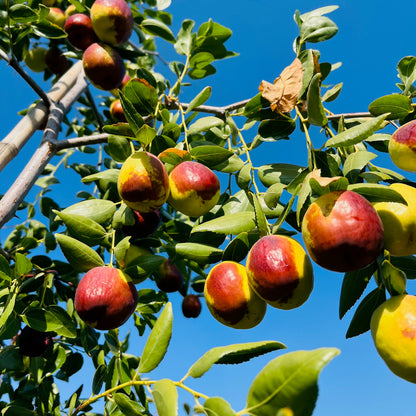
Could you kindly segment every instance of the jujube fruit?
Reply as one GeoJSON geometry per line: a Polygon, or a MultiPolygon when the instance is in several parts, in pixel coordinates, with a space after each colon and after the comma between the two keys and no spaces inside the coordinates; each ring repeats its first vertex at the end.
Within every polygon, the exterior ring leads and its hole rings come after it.
{"type": "Polygon", "coordinates": [[[388,147],[388,151],[392,161],[398,168],[411,172],[416,172],[416,120],[412,120],[398,128],[392,135],[389,141],[388,147]]]}
{"type": "Polygon", "coordinates": [[[28,50],[24,55],[24,61],[28,68],[35,72],[43,72],[47,66],[45,61],[45,57],[48,50],[43,47],[35,47],[28,50]]]}
{"type": "Polygon", "coordinates": [[[321,196],[310,205],[305,214],[302,223],[302,235],[307,249],[312,259],[319,265],[332,271],[345,272],[361,269],[374,262],[383,249],[384,241],[384,235],[382,222],[375,209],[368,200],[361,195],[353,191],[346,190],[329,192],[321,196]]]}
{"type": "Polygon", "coordinates": [[[184,161],[173,168],[169,175],[170,196],[168,202],[173,208],[191,217],[197,217],[203,215],[213,208],[219,200],[220,194],[220,183],[216,174],[210,169],[204,165],[198,162],[184,161]]]}
{"type": "Polygon", "coordinates": [[[399,256],[413,255],[416,254],[416,188],[402,183],[393,183],[390,188],[400,193],[408,205],[397,202],[378,202],[373,205],[382,221],[384,229],[384,248],[388,250],[392,255],[399,256]]]}
{"type": "Polygon", "coordinates": [[[85,14],[80,13],[76,13],[68,17],[64,25],[64,29],[67,34],[67,38],[70,44],[75,48],[80,50],[84,50],[97,41],[97,38],[93,29],[90,17],[85,14]]]}
{"type": "Polygon", "coordinates": [[[384,302],[373,312],[370,323],[371,332],[374,343],[378,353],[392,372],[398,376],[412,383],[416,383],[416,296],[404,294],[402,295],[394,296],[384,302]]]}
{"type": "Polygon", "coordinates": [[[133,313],[138,303],[138,297],[136,288],[130,278],[119,269],[111,267],[102,266],[91,269],[85,274],[79,283],[75,293],[74,306],[80,318],[87,324],[95,329],[106,330],[117,328],[124,324],[133,313]]]}
{"type": "Polygon", "coordinates": [[[249,284],[246,268],[241,264],[231,261],[224,261],[214,266],[210,271],[205,282],[204,293],[206,304],[213,317],[223,324],[230,327],[238,329],[247,329],[252,328],[261,322],[266,312],[266,303],[253,290],[249,284]]]}
{"type": "Polygon", "coordinates": [[[179,290],[184,284],[184,279],[182,274],[178,267],[169,259],[166,259],[160,266],[155,274],[155,279],[157,287],[161,290],[168,293],[175,292],[179,290]]]}
{"type": "Polygon", "coordinates": [[[126,122],[127,120],[122,107],[120,99],[116,99],[111,103],[109,108],[110,114],[113,120],[117,122],[126,122]]]}
{"type": "Polygon", "coordinates": [[[167,172],[163,164],[157,157],[150,153],[142,151],[133,154],[124,162],[120,170],[118,181],[118,189],[120,196],[127,206],[134,210],[144,213],[154,211],[160,208],[167,200],[169,193],[169,180],[167,172]]]}
{"type": "Polygon", "coordinates": [[[53,74],[60,75],[67,71],[69,68],[69,61],[67,58],[59,48],[55,46],[50,47],[45,55],[45,62],[48,68],[53,74]]]}
{"type": "Polygon", "coordinates": [[[119,86],[125,74],[125,68],[124,63],[118,52],[109,45],[98,43],[93,43],[84,51],[82,59],[85,74],[91,83],[97,88],[108,91],[113,89],[119,86]]]}
{"type": "Polygon", "coordinates": [[[314,282],[312,263],[302,246],[295,240],[289,237],[280,235],[269,235],[263,237],[255,243],[249,252],[246,264],[248,279],[250,285],[257,294],[269,304],[274,307],[287,310],[299,307],[308,299],[312,291],[314,282]]]}
{"type": "Polygon", "coordinates": [[[130,38],[134,24],[132,13],[126,1],[122,0],[96,0],[91,7],[90,14],[94,30],[101,41],[114,46],[118,46],[126,42],[130,38]]]}
{"type": "Polygon", "coordinates": [[[149,236],[153,234],[158,228],[161,222],[161,218],[160,211],[158,210],[153,211],[145,213],[141,213],[133,210],[134,219],[135,221],[133,225],[121,225],[121,232],[126,236],[130,236],[134,238],[144,238],[149,236]]]}
{"type": "Polygon", "coordinates": [[[196,318],[200,315],[202,308],[201,302],[198,296],[193,294],[187,294],[183,299],[181,307],[182,307],[182,312],[185,318],[196,318]]]}

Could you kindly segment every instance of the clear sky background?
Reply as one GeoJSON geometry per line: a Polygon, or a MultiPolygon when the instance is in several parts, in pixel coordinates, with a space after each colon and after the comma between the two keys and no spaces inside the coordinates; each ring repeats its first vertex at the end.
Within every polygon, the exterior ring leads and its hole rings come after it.
{"type": "MultiPolygon", "coordinates": [[[[195,83],[190,89],[190,97],[209,84],[214,89],[208,104],[221,106],[255,96],[262,79],[272,82],[295,57],[292,47],[293,40],[299,31],[292,18],[296,8],[303,12],[336,3],[341,7],[329,15],[339,27],[339,33],[331,40],[315,45],[321,52],[323,62],[342,62],[342,66],[327,78],[327,83],[344,83],[340,98],[327,106],[333,113],[367,111],[369,102],[380,96],[398,91],[396,65],[402,57],[415,54],[414,17],[416,13],[416,3],[412,0],[397,1],[346,1],[331,2],[308,0],[286,2],[275,0],[174,0],[168,11],[174,15],[173,32],[177,33],[183,19],[194,19],[197,26],[210,18],[232,29],[234,34],[227,44],[227,48],[239,53],[238,57],[216,63],[217,75],[195,83]]],[[[183,317],[180,310],[181,297],[177,295],[170,296],[174,309],[174,335],[164,362],[150,377],[180,379],[192,363],[210,348],[231,343],[264,340],[276,340],[285,344],[288,351],[326,347],[338,347],[342,352],[323,371],[319,380],[320,392],[315,412],[316,416],[349,416],[353,415],[380,416],[414,416],[416,406],[416,386],[391,374],[376,352],[369,333],[346,340],[345,334],[352,316],[351,310],[341,322],[338,317],[338,306],[343,274],[328,272],[315,265],[315,288],[308,302],[294,311],[285,311],[269,308],[263,323],[251,330],[234,330],[221,325],[212,318],[205,306],[199,319],[190,320],[183,317]]],[[[190,386],[209,395],[220,395],[226,398],[236,411],[244,407],[246,394],[254,377],[269,360],[284,352],[276,352],[233,367],[216,366],[200,379],[193,381],[190,386]]],[[[0,65],[0,77],[3,81],[0,96],[0,138],[4,137],[20,118],[15,112],[27,107],[36,97],[18,76],[1,60],[0,65]]],[[[297,131],[290,140],[264,146],[254,163],[259,166],[264,163],[281,162],[306,165],[306,155],[303,135],[297,131]]],[[[28,158],[39,141],[40,136],[36,136],[17,160],[1,173],[0,193],[4,193],[16,171],[28,158]]],[[[57,197],[62,206],[77,202],[73,193],[66,193],[64,184],[57,197]]],[[[158,41],[165,60],[177,59],[171,46],[158,41]]],[[[138,339],[131,343],[132,352],[140,354],[145,340],[138,339]]],[[[312,140],[318,147],[323,139],[318,129],[312,129],[312,140]]],[[[376,164],[389,167],[389,159],[381,154],[376,160],[376,164]]],[[[414,282],[410,281],[407,288],[410,293],[416,294],[414,282]]],[[[170,76],[168,69],[160,65],[157,70],[170,76]]],[[[184,395],[180,399],[192,404],[192,397],[184,395]]],[[[67,181],[80,180],[68,172],[67,181]]],[[[10,229],[0,232],[0,237],[3,241],[10,229]]],[[[413,174],[405,174],[409,179],[416,180],[413,174]]],[[[74,391],[77,386],[71,384],[68,391],[74,391]]],[[[86,381],[78,376],[79,383],[86,381]]]]}

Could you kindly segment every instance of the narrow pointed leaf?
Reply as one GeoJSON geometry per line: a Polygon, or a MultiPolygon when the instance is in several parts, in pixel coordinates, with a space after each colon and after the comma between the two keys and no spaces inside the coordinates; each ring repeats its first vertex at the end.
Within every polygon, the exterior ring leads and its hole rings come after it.
{"type": "Polygon", "coordinates": [[[109,220],[112,217],[116,210],[116,204],[109,200],[93,199],[89,199],[84,201],[79,202],[68,207],[61,211],[64,214],[71,214],[80,215],[88,218],[100,224],[102,224],[109,220]]]}
{"type": "Polygon", "coordinates": [[[95,267],[104,266],[104,262],[97,252],[87,245],[69,236],[61,234],[56,234],[55,237],[65,257],[71,265],[75,270],[81,272],[85,272],[95,267]]]}
{"type": "Polygon", "coordinates": [[[307,94],[307,108],[308,122],[313,125],[320,126],[325,126],[328,122],[322,102],[320,92],[320,82],[322,75],[318,73],[313,76],[313,77],[310,83],[307,94]]]}
{"type": "Polygon", "coordinates": [[[226,215],[214,219],[197,225],[193,228],[192,233],[208,231],[217,233],[222,234],[231,234],[235,235],[246,231],[246,232],[250,231],[256,227],[255,214],[254,212],[239,212],[234,214],[226,215]]]}
{"type": "Polygon", "coordinates": [[[325,144],[326,147],[343,147],[348,146],[359,143],[372,135],[376,131],[381,128],[388,114],[383,114],[379,116],[366,121],[363,123],[352,127],[340,133],[328,140],[325,144]]]}
{"type": "Polygon", "coordinates": [[[194,99],[193,98],[189,104],[188,108],[186,110],[185,114],[190,112],[191,111],[195,108],[203,104],[210,98],[212,89],[210,86],[206,86],[194,99]]]}
{"type": "Polygon", "coordinates": [[[172,334],[172,322],[173,320],[172,307],[171,303],[167,303],[164,308],[152,329],[152,330],[148,338],[143,351],[138,369],[138,373],[147,373],[156,368],[165,356],[172,334]]]}
{"type": "Polygon", "coordinates": [[[255,378],[249,390],[247,400],[247,413],[257,416],[266,416],[275,415],[279,409],[286,407],[290,407],[296,416],[308,416],[312,415],[318,395],[318,377],[324,366],[341,352],[335,348],[321,348],[310,351],[297,351],[285,354],[273,360],[266,365],[255,378]]]}
{"type": "Polygon", "coordinates": [[[119,97],[122,105],[123,111],[130,126],[136,138],[139,133],[140,129],[144,123],[143,119],[134,107],[130,100],[120,91],[119,93],[119,97]]]}
{"type": "Polygon", "coordinates": [[[406,201],[405,201],[400,193],[390,188],[389,186],[380,184],[361,183],[357,183],[348,185],[348,190],[356,192],[362,195],[368,199],[372,202],[377,202],[381,201],[390,202],[396,202],[401,203],[407,205],[406,201]]]}
{"type": "Polygon", "coordinates": [[[199,378],[204,374],[215,364],[238,364],[244,362],[261,355],[280,349],[286,348],[285,344],[275,341],[260,341],[256,342],[244,343],[212,348],[212,349],[208,351],[193,364],[188,371],[189,375],[194,378],[199,378]]]}
{"type": "Polygon", "coordinates": [[[172,247],[171,247],[177,255],[181,256],[188,259],[193,260],[201,264],[208,264],[215,263],[221,260],[223,252],[221,249],[214,247],[198,243],[185,242],[187,243],[179,243],[172,247]]]}

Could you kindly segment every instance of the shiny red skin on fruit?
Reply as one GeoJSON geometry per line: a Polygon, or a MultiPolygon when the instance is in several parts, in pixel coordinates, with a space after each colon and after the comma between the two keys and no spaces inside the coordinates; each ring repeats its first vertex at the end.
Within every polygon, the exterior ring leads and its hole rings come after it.
{"type": "Polygon", "coordinates": [[[87,77],[94,86],[100,89],[108,91],[117,87],[122,81],[126,71],[123,60],[122,59],[115,49],[108,45],[99,43],[93,43],[84,51],[82,60],[84,71],[87,77]]]}
{"type": "Polygon", "coordinates": [[[296,255],[290,240],[276,235],[271,235],[263,237],[254,244],[250,251],[247,267],[255,277],[256,285],[255,289],[262,298],[268,301],[278,301],[285,303],[293,294],[299,283],[299,274],[296,263],[296,255]]]}
{"type": "Polygon", "coordinates": [[[358,193],[346,190],[347,191],[336,191],[323,195],[310,205],[303,219],[302,232],[305,244],[312,259],[321,266],[332,271],[345,272],[360,269],[372,263],[382,251],[384,243],[384,232],[382,223],[376,211],[369,201],[358,193]]]}
{"type": "Polygon", "coordinates": [[[190,189],[194,190],[196,194],[204,200],[209,200],[215,196],[221,186],[218,178],[210,169],[198,162],[184,161],[175,167],[171,173],[171,177],[180,193],[184,193],[189,192],[190,189]]]}
{"type": "Polygon", "coordinates": [[[59,48],[55,47],[51,47],[47,52],[45,56],[45,62],[49,70],[53,73],[57,75],[61,75],[69,69],[69,61],[59,48]]]}
{"type": "Polygon", "coordinates": [[[118,98],[111,103],[109,110],[112,118],[112,119],[117,122],[127,122],[127,120],[125,116],[124,111],[122,107],[121,102],[118,98]]]}
{"type": "Polygon", "coordinates": [[[142,213],[132,210],[135,218],[135,225],[123,225],[121,228],[121,232],[126,236],[130,236],[134,238],[144,238],[149,236],[153,234],[158,228],[161,222],[160,210],[153,211],[146,213],[142,213]]]}
{"type": "Polygon", "coordinates": [[[103,330],[108,330],[116,328],[125,323],[135,310],[138,300],[137,290],[131,281],[127,281],[121,271],[115,268],[102,266],[91,269],[82,278],[76,290],[74,302],[75,308],[80,318],[88,324],[96,329],[103,330]]]}
{"type": "Polygon", "coordinates": [[[156,284],[159,289],[165,292],[170,293],[178,291],[182,286],[184,282],[184,279],[182,274],[176,265],[169,259],[168,259],[163,262],[158,271],[156,278],[156,284]]]}
{"type": "Polygon", "coordinates": [[[416,120],[407,123],[403,125],[393,133],[392,138],[395,141],[399,143],[404,144],[409,147],[411,151],[416,152],[416,120]]]}
{"type": "Polygon", "coordinates": [[[183,315],[187,318],[196,318],[200,315],[202,307],[201,302],[198,296],[196,295],[190,294],[185,296],[182,302],[182,309],[183,315]]]}
{"type": "Polygon", "coordinates": [[[40,356],[45,353],[47,349],[51,347],[53,343],[52,336],[52,332],[44,332],[38,331],[26,325],[22,330],[18,336],[18,342],[20,353],[23,355],[31,357],[36,357],[40,356]]]}
{"type": "Polygon", "coordinates": [[[84,50],[88,48],[93,43],[97,42],[97,36],[93,30],[91,21],[90,17],[84,14],[80,13],[76,13],[67,18],[65,24],[64,29],[68,36],[67,38],[70,44],[75,48],[80,50],[84,50]]]}

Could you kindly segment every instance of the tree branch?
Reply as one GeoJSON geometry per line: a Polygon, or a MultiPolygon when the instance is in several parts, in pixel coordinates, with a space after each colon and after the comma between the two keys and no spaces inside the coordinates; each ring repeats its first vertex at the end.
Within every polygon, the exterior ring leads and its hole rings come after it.
{"type": "Polygon", "coordinates": [[[47,124],[39,147],[15,181],[0,201],[0,228],[12,218],[19,206],[42,173],[45,167],[60,148],[57,144],[60,142],[57,139],[64,114],[68,111],[87,87],[87,82],[83,73],[78,73],[76,81],[72,88],[67,92],[59,103],[52,102],[47,124]]]}
{"type": "MultiPolygon", "coordinates": [[[[28,112],[16,125],[0,143],[0,171],[15,157],[42,123],[46,120],[48,113],[48,109],[44,102],[40,100],[34,107],[30,108],[28,112]]],[[[55,83],[47,94],[50,101],[60,101],[75,84],[79,75],[82,71],[82,62],[78,61],[55,83]]]]}

